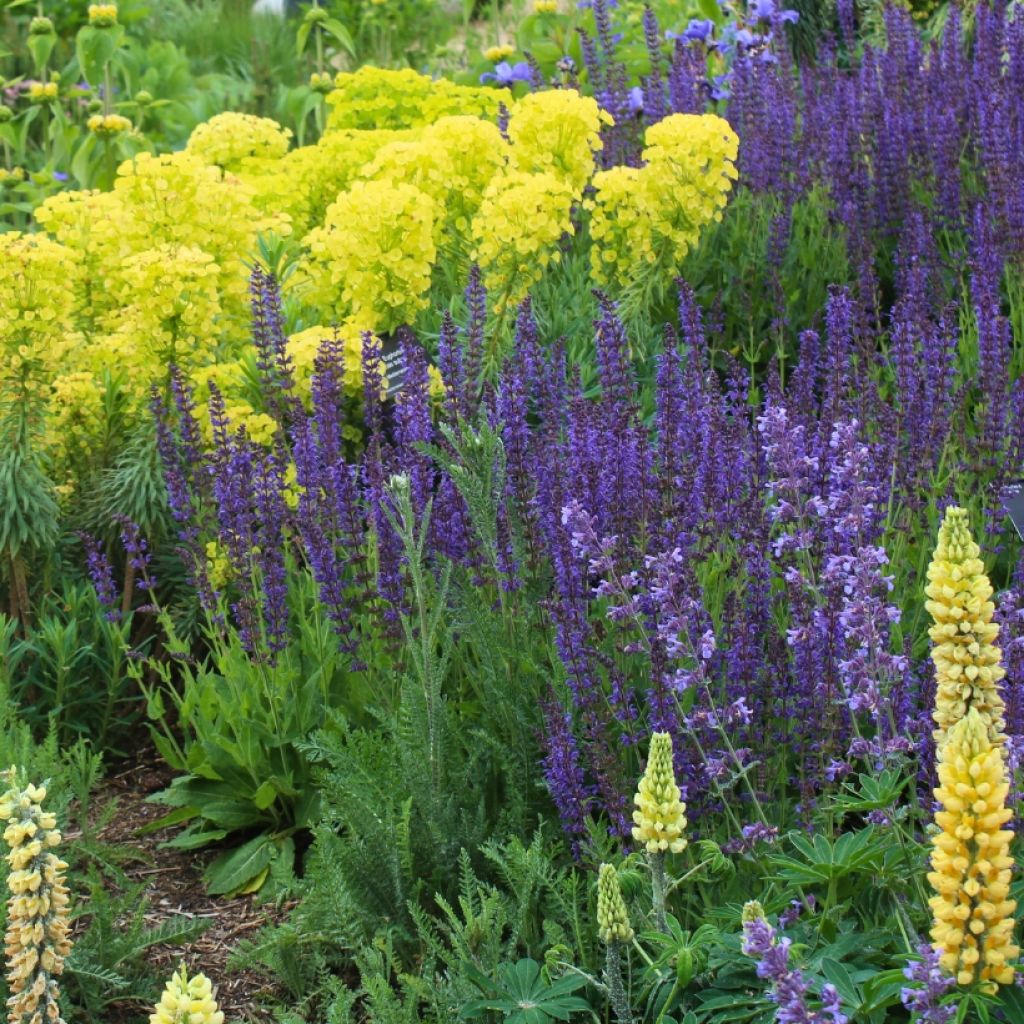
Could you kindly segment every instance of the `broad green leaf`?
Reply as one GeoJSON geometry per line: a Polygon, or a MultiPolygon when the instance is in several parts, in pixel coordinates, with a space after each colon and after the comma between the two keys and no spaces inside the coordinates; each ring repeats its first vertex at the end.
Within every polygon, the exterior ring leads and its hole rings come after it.
{"type": "Polygon", "coordinates": [[[207,870],[208,890],[212,895],[222,895],[241,888],[266,870],[272,858],[274,849],[273,841],[269,836],[260,835],[238,848],[223,854],[210,864],[207,870]]]}

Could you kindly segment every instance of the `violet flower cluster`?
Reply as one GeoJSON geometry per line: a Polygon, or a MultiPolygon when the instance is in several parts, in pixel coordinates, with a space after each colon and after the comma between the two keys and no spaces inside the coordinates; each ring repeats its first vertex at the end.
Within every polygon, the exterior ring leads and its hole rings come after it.
{"type": "Polygon", "coordinates": [[[839,994],[831,984],[824,984],[821,993],[821,1010],[814,1010],[809,1007],[810,983],[799,969],[789,966],[791,940],[785,937],[778,938],[772,925],[762,915],[743,922],[743,953],[757,960],[757,976],[771,983],[770,999],[777,1004],[775,1019],[779,1024],[847,1024],[850,1018],[843,1013],[839,994]]]}

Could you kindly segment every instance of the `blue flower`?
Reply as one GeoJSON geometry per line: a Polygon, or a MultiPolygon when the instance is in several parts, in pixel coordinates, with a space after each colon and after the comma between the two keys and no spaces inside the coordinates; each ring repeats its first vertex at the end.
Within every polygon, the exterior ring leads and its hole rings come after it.
{"type": "Polygon", "coordinates": [[[638,86],[634,86],[629,90],[628,101],[629,109],[631,113],[637,113],[642,112],[644,104],[643,90],[638,86]]]}
{"type": "Polygon", "coordinates": [[[493,82],[500,86],[509,86],[517,82],[529,82],[531,75],[529,65],[525,62],[517,62],[514,66],[504,60],[496,65],[494,71],[481,74],[480,83],[493,82]]]}
{"type": "Polygon", "coordinates": [[[715,28],[715,23],[710,19],[692,19],[687,26],[679,38],[688,41],[697,41],[708,44],[714,34],[715,28]]]}

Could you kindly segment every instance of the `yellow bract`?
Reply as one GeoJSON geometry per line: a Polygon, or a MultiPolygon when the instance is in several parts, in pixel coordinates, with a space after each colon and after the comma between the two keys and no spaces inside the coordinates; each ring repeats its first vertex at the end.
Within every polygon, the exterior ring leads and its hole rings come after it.
{"type": "Polygon", "coordinates": [[[390,70],[367,65],[352,73],[341,73],[336,77],[336,89],[326,97],[331,108],[327,126],[332,129],[354,128],[395,129],[420,127],[432,123],[445,116],[466,114],[493,119],[497,117],[501,102],[509,103],[509,96],[506,90],[458,85],[445,78],[434,79],[410,69],[390,70]]]}
{"type": "Polygon", "coordinates": [[[934,817],[941,832],[933,838],[932,870],[927,877],[937,895],[929,901],[935,921],[930,934],[941,954],[941,966],[965,986],[979,979],[991,991],[998,984],[1012,984],[1015,969],[1006,962],[1020,953],[1013,940],[1015,901],[1009,898],[1013,859],[1010,853],[1011,831],[1002,828],[1013,816],[1006,806],[1008,790],[1001,749],[991,743],[988,724],[978,710],[972,707],[951,727],[939,752],[939,785],[934,795],[943,808],[934,817]]]}
{"type": "Polygon", "coordinates": [[[601,126],[613,124],[613,118],[592,98],[583,96],[572,89],[543,91],[529,94],[517,103],[509,121],[508,135],[513,147],[513,162],[518,169],[530,173],[550,173],[562,179],[580,194],[594,172],[594,154],[602,149],[601,126]]]}
{"type": "Polygon", "coordinates": [[[343,318],[350,316],[379,332],[386,332],[412,320],[425,305],[436,251],[433,235],[436,206],[428,194],[413,186],[385,181],[356,182],[329,207],[324,226],[313,231],[304,240],[311,254],[308,272],[314,294],[323,307],[343,318]]]}
{"type": "Polygon", "coordinates": [[[576,194],[571,185],[563,178],[551,173],[512,172],[495,178],[487,189],[480,207],[472,222],[471,230],[474,246],[472,257],[481,267],[495,309],[500,312],[509,304],[519,302],[541,277],[546,267],[562,257],[557,245],[562,236],[575,233],[570,215],[576,194]]]}
{"type": "Polygon", "coordinates": [[[217,115],[195,128],[187,144],[186,151],[202,159],[205,163],[217,165],[226,170],[239,170],[248,159],[280,160],[289,150],[292,133],[273,120],[248,114],[228,112],[217,115]]]}
{"type": "Polygon", "coordinates": [[[602,286],[627,287],[651,273],[668,282],[678,275],[684,258],[699,239],[703,227],[720,218],[737,173],[735,166],[739,140],[726,121],[716,116],[675,114],[648,128],[645,134],[644,165],[639,169],[621,167],[598,173],[594,178],[595,198],[586,205],[593,211],[591,233],[595,243],[591,251],[591,271],[595,281],[602,286]]]}

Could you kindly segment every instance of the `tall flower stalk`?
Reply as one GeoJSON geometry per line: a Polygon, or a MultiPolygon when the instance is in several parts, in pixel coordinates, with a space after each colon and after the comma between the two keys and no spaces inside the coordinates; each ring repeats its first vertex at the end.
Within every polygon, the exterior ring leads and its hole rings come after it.
{"type": "Polygon", "coordinates": [[[667,932],[665,852],[680,853],[687,847],[687,839],[682,835],[687,823],[685,813],[686,805],[681,799],[681,793],[674,776],[672,739],[668,732],[659,732],[652,735],[647,765],[634,799],[637,808],[633,813],[634,826],[632,832],[634,840],[644,845],[651,867],[655,923],[659,931],[667,932]]]}
{"type": "Polygon", "coordinates": [[[928,574],[926,607],[934,622],[928,633],[934,645],[931,654],[935,668],[937,689],[933,716],[936,726],[934,733],[936,744],[940,746],[953,726],[972,708],[977,711],[992,743],[999,744],[1005,741],[1004,703],[997,686],[1006,673],[1001,665],[1001,649],[994,644],[1000,628],[994,620],[993,590],[981,560],[979,547],[972,537],[966,510],[952,505],[946,512],[928,574]]]}
{"type": "Polygon", "coordinates": [[[1003,828],[1013,815],[1006,805],[1008,790],[1002,749],[991,743],[989,724],[978,709],[973,707],[950,729],[939,754],[939,785],[934,794],[942,807],[934,817],[940,832],[934,836],[929,881],[937,893],[929,902],[935,919],[930,935],[941,953],[940,965],[963,986],[978,981],[989,991],[1013,982],[1015,968],[1009,963],[1020,951],[1013,939],[1015,901],[1009,898],[1013,859],[1010,853],[1011,832],[1003,828]]]}
{"type": "Polygon", "coordinates": [[[9,1024],[61,1024],[59,977],[71,948],[68,909],[69,898],[64,875],[68,865],[52,851],[62,842],[54,814],[41,808],[47,789],[30,784],[23,789],[19,786],[16,768],[2,774],[10,787],[0,800],[0,820],[7,822],[3,840],[8,844],[8,921],[5,940],[10,995],[7,1002],[9,1024]]]}

